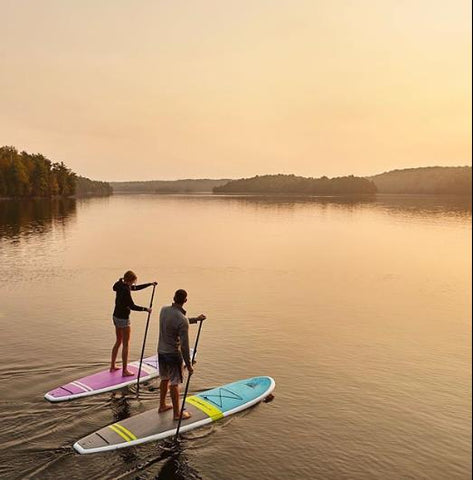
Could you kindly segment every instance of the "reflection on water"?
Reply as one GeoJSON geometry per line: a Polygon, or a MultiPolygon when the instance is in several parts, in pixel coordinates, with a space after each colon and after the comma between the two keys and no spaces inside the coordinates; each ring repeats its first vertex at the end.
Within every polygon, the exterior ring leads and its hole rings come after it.
{"type": "Polygon", "coordinates": [[[418,216],[422,217],[433,216],[467,218],[471,217],[472,207],[472,201],[470,196],[452,196],[406,195],[382,195],[317,197],[313,196],[271,196],[237,195],[221,195],[217,197],[228,203],[233,202],[250,207],[273,210],[284,209],[294,209],[300,207],[317,207],[323,209],[327,207],[335,207],[350,211],[365,208],[383,211],[389,214],[407,216],[418,216]]]}
{"type": "Polygon", "coordinates": [[[119,392],[115,392],[111,394],[111,398],[110,407],[113,413],[114,423],[125,419],[130,417],[130,405],[129,401],[124,392],[120,391],[119,392]]]}
{"type": "Polygon", "coordinates": [[[399,214],[411,216],[418,216],[453,217],[461,219],[467,219],[471,218],[472,206],[472,200],[470,196],[430,196],[388,195],[378,195],[376,206],[392,214],[399,214]]]}
{"type": "Polygon", "coordinates": [[[353,206],[364,205],[371,205],[376,203],[376,196],[371,195],[355,196],[306,196],[284,195],[273,196],[259,195],[213,195],[213,198],[217,198],[228,202],[235,201],[241,204],[251,206],[272,208],[275,207],[290,207],[300,205],[314,206],[335,205],[345,206],[349,208],[353,206]]]}
{"type": "MultiPolygon", "coordinates": [[[[375,198],[331,198],[188,195],[119,195],[104,199],[54,201],[0,202],[0,278],[0,318],[2,325],[2,390],[0,436],[5,438],[0,476],[10,479],[35,478],[61,480],[72,478],[117,479],[177,479],[270,478],[274,480],[319,479],[330,480],[467,479],[471,473],[471,202],[468,198],[379,195],[375,198]],[[63,383],[107,368],[115,335],[111,315],[114,299],[111,285],[128,267],[136,270],[142,282],[159,281],[145,354],[155,354],[159,306],[169,303],[176,288],[189,289],[189,315],[207,313],[191,388],[196,392],[254,375],[274,376],[277,400],[252,409],[186,437],[180,456],[156,443],[85,458],[72,453],[73,442],[106,425],[157,406],[157,380],[140,390],[139,401],[131,388],[126,396],[105,394],[59,405],[46,404],[43,393],[63,383]]],[[[131,358],[138,359],[141,349],[146,315],[132,313],[131,358]]],[[[134,292],[136,304],[148,304],[150,292],[134,292]]],[[[191,326],[192,342],[197,331],[191,326]]]]}
{"type": "Polygon", "coordinates": [[[64,228],[75,218],[77,208],[75,199],[71,198],[66,198],[62,199],[39,199],[17,200],[0,200],[0,238],[18,239],[20,237],[25,237],[44,234],[49,232],[56,227],[64,228]]]}
{"type": "Polygon", "coordinates": [[[203,477],[192,467],[188,459],[181,450],[172,454],[168,460],[164,464],[155,479],[158,480],[202,480],[203,477]]]}
{"type": "MultiPolygon", "coordinates": [[[[303,207],[324,209],[330,207],[352,211],[364,208],[382,211],[392,215],[428,217],[453,217],[466,219],[471,218],[472,206],[471,196],[438,196],[392,195],[331,197],[285,196],[218,195],[161,195],[160,198],[188,201],[218,202],[274,211],[283,210],[291,210],[303,207]]],[[[30,236],[45,234],[56,228],[67,228],[74,220],[77,214],[77,200],[73,198],[57,199],[0,200],[0,238],[16,240],[30,236]]],[[[95,204],[104,199],[82,199],[78,201],[82,208],[95,204]]]]}

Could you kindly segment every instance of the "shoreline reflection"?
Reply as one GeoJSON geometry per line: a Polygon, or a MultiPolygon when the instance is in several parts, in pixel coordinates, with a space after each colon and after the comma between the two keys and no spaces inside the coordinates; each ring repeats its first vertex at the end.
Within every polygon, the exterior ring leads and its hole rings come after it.
{"type": "Polygon", "coordinates": [[[0,201],[0,238],[14,239],[25,238],[31,236],[47,234],[57,227],[61,228],[65,228],[76,218],[77,212],[77,206],[76,199],[72,198],[66,198],[64,199],[50,199],[4,200],[0,201]]]}

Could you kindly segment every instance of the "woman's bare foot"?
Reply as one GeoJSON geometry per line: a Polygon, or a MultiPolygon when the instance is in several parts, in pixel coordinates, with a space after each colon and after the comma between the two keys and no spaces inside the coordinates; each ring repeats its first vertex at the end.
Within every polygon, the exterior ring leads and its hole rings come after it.
{"type": "MultiPolygon", "coordinates": [[[[190,413],[186,411],[185,410],[182,414],[182,420],[188,419],[192,416],[191,413],[190,413]]],[[[176,421],[179,421],[179,415],[178,417],[174,417],[175,422],[176,421]]]]}
{"type": "Polygon", "coordinates": [[[159,413],[161,413],[169,410],[173,408],[174,407],[170,404],[165,404],[164,406],[160,406],[158,410],[159,413]]]}
{"type": "Polygon", "coordinates": [[[115,366],[111,366],[109,371],[112,372],[119,370],[120,368],[115,366]]]}
{"type": "Polygon", "coordinates": [[[131,372],[127,370],[123,370],[122,375],[123,376],[125,377],[134,376],[134,373],[131,372]]]}

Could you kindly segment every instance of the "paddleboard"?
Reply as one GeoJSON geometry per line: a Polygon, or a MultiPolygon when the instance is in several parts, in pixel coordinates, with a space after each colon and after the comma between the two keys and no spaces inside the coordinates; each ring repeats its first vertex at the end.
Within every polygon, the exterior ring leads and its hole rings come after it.
{"type": "MultiPolygon", "coordinates": [[[[180,432],[186,432],[249,408],[267,397],[275,389],[275,382],[271,377],[260,376],[242,380],[205,391],[187,398],[185,404],[186,411],[191,413],[191,417],[182,421],[180,432]]],[[[152,409],[141,414],[133,416],[102,428],[76,442],[73,447],[79,454],[87,454],[114,450],[159,440],[175,435],[178,422],[174,420],[172,410],[158,414],[158,409],[152,409]]]]}
{"type": "MultiPolygon", "coordinates": [[[[121,369],[111,372],[107,370],[90,375],[68,383],[46,393],[45,398],[51,402],[60,402],[98,394],[119,389],[127,386],[136,383],[139,369],[139,360],[128,364],[128,370],[134,374],[133,376],[123,377],[121,369]]],[[[140,383],[147,381],[159,376],[158,357],[155,355],[143,359],[140,377],[140,383]]]]}

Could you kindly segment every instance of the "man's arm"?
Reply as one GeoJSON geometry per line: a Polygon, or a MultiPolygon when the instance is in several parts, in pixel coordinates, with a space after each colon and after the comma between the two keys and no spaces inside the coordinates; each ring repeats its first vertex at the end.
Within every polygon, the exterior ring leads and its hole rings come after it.
{"type": "Polygon", "coordinates": [[[192,368],[190,356],[189,337],[188,331],[189,329],[189,325],[187,321],[183,320],[179,328],[179,334],[181,350],[184,362],[187,368],[192,368]]]}
{"type": "Polygon", "coordinates": [[[201,314],[197,317],[189,318],[189,323],[194,324],[200,321],[202,321],[206,319],[206,316],[203,314],[201,314]]]}

